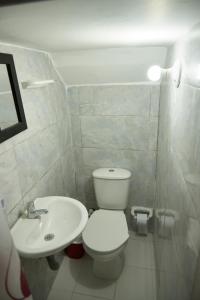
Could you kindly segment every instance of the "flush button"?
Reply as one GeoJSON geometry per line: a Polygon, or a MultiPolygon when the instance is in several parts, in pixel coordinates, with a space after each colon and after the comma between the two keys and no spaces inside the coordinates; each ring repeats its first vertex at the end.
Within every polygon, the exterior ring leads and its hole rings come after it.
{"type": "Polygon", "coordinates": [[[109,169],[109,172],[114,172],[116,170],[113,169],[109,169]]]}

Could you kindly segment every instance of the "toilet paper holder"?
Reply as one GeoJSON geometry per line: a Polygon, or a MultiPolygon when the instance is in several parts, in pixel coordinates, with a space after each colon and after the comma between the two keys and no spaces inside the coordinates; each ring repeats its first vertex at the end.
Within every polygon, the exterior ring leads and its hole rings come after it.
{"type": "Polygon", "coordinates": [[[131,208],[131,212],[133,224],[134,229],[136,230],[138,234],[143,235],[147,235],[148,233],[148,224],[149,220],[153,217],[153,210],[152,208],[136,206],[134,206],[131,208]]]}

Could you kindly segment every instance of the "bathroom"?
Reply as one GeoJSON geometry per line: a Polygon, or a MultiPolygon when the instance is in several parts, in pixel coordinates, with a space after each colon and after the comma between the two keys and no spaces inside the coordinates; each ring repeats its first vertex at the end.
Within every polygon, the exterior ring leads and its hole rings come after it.
{"type": "Polygon", "coordinates": [[[200,0],[126,0],[122,1],[74,0],[0,0],[0,300],[18,299],[41,300],[200,300],[200,146],[199,139],[200,115],[200,0]]]}

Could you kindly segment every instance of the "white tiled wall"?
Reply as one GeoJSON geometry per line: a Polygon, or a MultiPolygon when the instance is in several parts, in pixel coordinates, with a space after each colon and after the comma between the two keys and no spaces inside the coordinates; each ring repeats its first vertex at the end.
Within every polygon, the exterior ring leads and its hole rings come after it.
{"type": "Polygon", "coordinates": [[[73,140],[76,155],[77,169],[77,184],[79,197],[90,207],[96,207],[91,176],[92,170],[99,167],[120,167],[130,169],[132,173],[131,189],[129,206],[136,205],[153,206],[155,191],[155,169],[157,142],[158,110],[159,106],[159,86],[144,84],[139,84],[135,85],[123,85],[72,87],[68,88],[68,93],[70,100],[73,140]]]}
{"type": "Polygon", "coordinates": [[[52,195],[73,195],[75,191],[74,175],[74,165],[72,145],[70,120],[65,88],[61,82],[47,54],[22,48],[9,46],[0,44],[0,52],[13,54],[23,103],[28,126],[27,130],[0,144],[0,194],[5,200],[10,226],[16,219],[19,211],[27,202],[39,196],[52,195]],[[26,90],[21,89],[21,81],[26,80],[41,80],[44,79],[55,79],[56,83],[43,88],[26,90]]]}
{"type": "Polygon", "coordinates": [[[199,26],[182,42],[178,43],[169,51],[167,63],[171,67],[176,59],[180,59],[182,62],[183,70],[181,84],[177,90],[170,76],[164,79],[161,86],[159,131],[158,146],[157,200],[156,201],[156,211],[161,212],[162,218],[157,219],[155,247],[156,251],[156,258],[158,270],[157,274],[158,300],[195,300],[199,299],[199,287],[200,283],[199,268],[200,234],[200,180],[200,145],[199,141],[200,107],[200,91],[197,82],[196,72],[200,59],[200,45],[199,26]],[[168,216],[174,214],[174,221],[170,220],[168,216]]]}
{"type": "MultiPolygon", "coordinates": [[[[66,90],[59,78],[47,54],[22,48],[9,46],[0,44],[0,52],[13,54],[19,83],[21,88],[21,81],[28,80],[56,79],[56,83],[43,88],[25,90],[21,89],[21,93],[23,103],[28,126],[27,130],[0,144],[0,197],[5,199],[6,205],[6,209],[10,226],[16,221],[20,210],[24,208],[27,202],[41,196],[56,195],[68,195],[73,196],[75,193],[75,170],[72,143],[70,117],[69,113],[66,90]]],[[[52,274],[45,260],[35,260],[34,263],[29,262],[25,264],[29,282],[34,296],[37,300],[35,293],[38,291],[39,281],[44,283],[39,291],[41,299],[45,299],[56,273],[52,274]]]]}

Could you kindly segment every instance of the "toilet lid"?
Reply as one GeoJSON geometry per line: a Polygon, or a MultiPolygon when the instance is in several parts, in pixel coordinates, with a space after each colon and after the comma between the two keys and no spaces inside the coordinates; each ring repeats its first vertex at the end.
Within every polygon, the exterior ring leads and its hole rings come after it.
{"type": "Polygon", "coordinates": [[[82,234],[84,243],[90,248],[95,251],[104,252],[109,252],[114,250],[118,248],[126,242],[129,237],[127,224],[125,215],[123,211],[111,210],[107,210],[99,209],[92,214],[87,224],[85,229],[82,234]]]}

